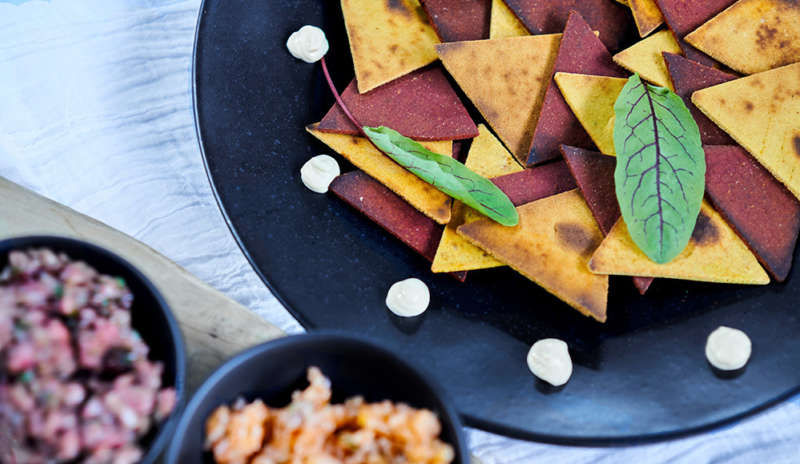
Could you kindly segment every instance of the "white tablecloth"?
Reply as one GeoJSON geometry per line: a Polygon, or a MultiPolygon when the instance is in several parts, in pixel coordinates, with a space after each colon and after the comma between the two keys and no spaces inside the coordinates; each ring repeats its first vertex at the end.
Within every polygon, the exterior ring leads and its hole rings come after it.
{"type": "MultiPolygon", "coordinates": [[[[0,176],[6,177],[140,239],[291,334],[303,330],[255,275],[236,245],[219,212],[202,165],[193,124],[190,76],[193,36],[200,0],[0,0],[0,176]]],[[[737,462],[800,463],[800,401],[797,397],[736,425],[694,437],[651,445],[621,448],[577,448],[522,442],[470,429],[471,449],[487,464],[540,462],[585,463],[737,462]]]]}

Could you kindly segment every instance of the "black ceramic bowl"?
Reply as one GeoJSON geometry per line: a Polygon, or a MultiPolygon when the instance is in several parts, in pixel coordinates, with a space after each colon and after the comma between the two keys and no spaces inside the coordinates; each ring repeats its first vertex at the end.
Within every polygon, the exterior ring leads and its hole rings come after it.
{"type": "Polygon", "coordinates": [[[249,349],[233,357],[207,379],[187,406],[168,452],[167,462],[171,464],[196,463],[214,463],[209,453],[203,453],[205,420],[215,408],[223,404],[231,404],[240,396],[249,401],[261,399],[270,406],[281,407],[289,404],[292,392],[306,387],[306,371],[309,366],[317,366],[331,381],[333,393],[332,403],[339,403],[358,394],[370,402],[389,400],[406,403],[414,407],[430,409],[437,414],[442,425],[442,440],[452,445],[456,454],[455,463],[468,463],[468,453],[458,415],[436,385],[405,361],[386,349],[364,339],[333,333],[314,333],[282,338],[249,349]]]}
{"type": "Polygon", "coordinates": [[[21,250],[46,247],[58,252],[65,252],[71,259],[84,261],[101,273],[117,277],[122,277],[126,282],[134,297],[133,305],[131,311],[133,327],[139,332],[150,349],[149,359],[161,361],[165,365],[162,377],[163,385],[174,387],[177,394],[176,408],[167,420],[155,426],[141,442],[145,455],[140,464],[150,464],[155,462],[164,446],[169,439],[178,421],[184,400],[186,369],[186,359],[184,343],[179,327],[166,302],[153,284],[140,272],[128,262],[110,251],[89,243],[73,239],[49,236],[27,236],[0,241],[0,270],[7,265],[9,252],[13,250],[21,250]]]}

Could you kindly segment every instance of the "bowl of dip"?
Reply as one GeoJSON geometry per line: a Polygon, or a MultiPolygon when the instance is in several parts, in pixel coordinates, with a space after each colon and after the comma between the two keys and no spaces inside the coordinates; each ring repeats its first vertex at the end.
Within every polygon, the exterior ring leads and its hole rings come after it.
{"type": "Polygon", "coordinates": [[[124,259],[101,247],[75,239],[47,236],[27,236],[0,241],[0,462],[79,462],[154,463],[176,426],[183,402],[186,370],[185,348],[179,327],[166,302],[154,285],[138,270],[124,259]]]}
{"type": "MultiPolygon", "coordinates": [[[[244,351],[228,361],[207,379],[186,407],[167,454],[167,463],[221,463],[218,456],[238,457],[230,450],[245,443],[241,462],[268,462],[267,453],[281,453],[290,441],[289,449],[322,447],[317,440],[330,444],[337,450],[326,449],[330,455],[340,451],[339,444],[349,448],[348,455],[368,452],[367,447],[387,446],[396,433],[407,434],[402,440],[417,442],[418,448],[412,451],[436,457],[421,462],[469,463],[469,456],[458,415],[437,385],[408,362],[380,345],[360,337],[328,332],[316,332],[277,339],[244,351]],[[312,440],[296,438],[284,440],[286,427],[293,428],[296,437],[316,437],[312,440]],[[259,432],[258,436],[242,436],[243,430],[259,432]],[[359,433],[361,426],[372,430],[359,433]],[[264,461],[256,460],[259,454],[264,455],[264,461]]],[[[338,460],[326,461],[317,454],[305,454],[317,460],[311,462],[351,462],[339,455],[338,460]]],[[[283,459],[299,456],[291,451],[283,459]]]]}

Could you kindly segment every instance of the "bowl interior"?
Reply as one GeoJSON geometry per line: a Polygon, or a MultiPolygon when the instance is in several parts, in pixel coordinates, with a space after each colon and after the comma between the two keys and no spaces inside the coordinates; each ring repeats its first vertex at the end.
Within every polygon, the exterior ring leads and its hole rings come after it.
{"type": "Polygon", "coordinates": [[[317,366],[332,381],[333,403],[342,402],[348,398],[361,395],[370,403],[387,399],[397,402],[404,402],[418,408],[427,408],[437,413],[442,425],[442,439],[454,447],[457,463],[466,463],[466,449],[457,415],[449,404],[442,399],[437,390],[414,369],[390,352],[365,341],[340,335],[318,333],[282,338],[250,349],[233,358],[210,377],[188,405],[168,454],[170,463],[205,462],[214,463],[209,454],[203,451],[205,420],[217,406],[231,403],[241,396],[249,401],[260,398],[271,407],[284,407],[290,402],[292,392],[306,387],[306,371],[309,366],[317,366]]]}
{"type": "Polygon", "coordinates": [[[162,296],[147,278],[126,261],[105,249],[85,242],[66,238],[37,236],[16,238],[0,241],[0,270],[8,264],[8,253],[13,250],[22,250],[47,247],[57,252],[64,252],[73,260],[84,261],[101,273],[124,279],[135,297],[131,310],[132,324],[150,348],[149,358],[163,362],[164,370],[162,377],[163,387],[175,387],[178,400],[176,408],[168,420],[154,427],[140,442],[147,453],[141,463],[149,463],[155,460],[179,417],[182,404],[185,379],[185,355],[183,341],[178,326],[162,296]]]}

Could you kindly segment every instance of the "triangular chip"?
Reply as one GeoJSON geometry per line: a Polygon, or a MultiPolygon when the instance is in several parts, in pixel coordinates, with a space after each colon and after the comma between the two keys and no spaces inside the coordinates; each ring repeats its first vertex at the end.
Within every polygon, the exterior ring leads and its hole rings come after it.
{"type": "Polygon", "coordinates": [[[450,42],[472,40],[479,40],[489,38],[489,31],[491,7],[490,0],[422,0],[422,4],[438,36],[442,42],[450,42]]]}
{"type": "Polygon", "coordinates": [[[747,74],[753,74],[800,61],[800,4],[795,0],[740,0],[684,38],[688,43],[734,70],[747,74]]]}
{"type": "Polygon", "coordinates": [[[702,143],[706,145],[731,145],[735,143],[732,138],[703,114],[691,101],[691,95],[696,91],[736,79],[736,76],[685,58],[677,54],[663,53],[664,57],[676,94],[680,96],[689,109],[699,128],[702,143]]]}
{"type": "Polygon", "coordinates": [[[436,60],[435,44],[439,42],[436,33],[429,23],[417,0],[397,0],[387,1],[365,0],[340,0],[350,45],[359,92],[363,93],[429,64],[436,60]]]}
{"type": "Polygon", "coordinates": [[[593,255],[589,264],[589,269],[597,274],[640,276],[726,283],[751,284],[769,284],[769,278],[754,256],[734,231],[713,208],[704,202],[692,237],[685,250],[670,262],[663,264],[656,263],[648,258],[631,239],[625,222],[620,219],[593,255]]]}
{"type": "MultiPolygon", "coordinates": [[[[554,81],[550,79],[543,102],[541,113],[546,116],[539,118],[534,134],[527,162],[529,166],[560,157],[559,145],[563,143],[586,148],[594,148],[592,141],[570,109],[554,81]]],[[[554,72],[564,72],[619,77],[626,77],[626,72],[613,62],[611,55],[589,26],[577,12],[573,12],[567,22],[554,66],[554,72]]]]}
{"type": "Polygon", "coordinates": [[[706,190],[713,204],[720,213],[737,232],[772,276],[779,281],[785,280],[791,268],[797,236],[800,229],[800,204],[795,197],[744,150],[738,146],[706,146],[706,190]]]}
{"type": "Polygon", "coordinates": [[[737,0],[656,0],[668,26],[672,30],[687,58],[709,66],[715,65],[715,61],[690,45],[683,40],[685,36],[714,16],[735,2],[737,0]]]}
{"type": "Polygon", "coordinates": [[[616,154],[614,144],[613,133],[615,118],[614,105],[628,79],[568,73],[555,73],[555,80],[569,106],[598,149],[603,153],[612,156],[616,154]]]}
{"type": "Polygon", "coordinates": [[[553,65],[562,34],[545,35],[440,44],[436,47],[440,57],[446,68],[508,148],[522,163],[526,162],[534,128],[538,119],[545,90],[552,74],[553,65]]]}
{"type": "Polygon", "coordinates": [[[671,31],[663,30],[638,42],[632,46],[616,54],[613,58],[616,63],[634,73],[638,73],[642,78],[656,85],[673,89],[662,53],[663,52],[680,53],[681,50],[671,31]]]}
{"type": "MultiPolygon", "coordinates": [[[[342,94],[342,98],[346,106],[361,125],[373,127],[387,126],[414,140],[454,140],[472,138],[478,135],[477,128],[442,70],[437,67],[427,67],[404,76],[365,94],[358,94],[356,87],[356,80],[352,81],[342,94]]],[[[355,135],[359,135],[360,131],[348,118],[336,102],[318,125],[319,131],[355,135]]]]}
{"type": "Polygon", "coordinates": [[[531,34],[502,0],[492,0],[491,10],[490,31],[490,38],[493,39],[530,35],[531,34]]]}
{"type": "Polygon", "coordinates": [[[620,45],[631,35],[634,26],[626,7],[607,0],[504,0],[515,15],[532,34],[544,34],[555,33],[563,31],[571,11],[577,11],[583,17],[593,30],[599,31],[600,38],[608,49],[615,51],[620,49],[620,45]]]}
{"type": "Polygon", "coordinates": [[[576,183],[563,159],[555,162],[525,169],[519,172],[498,177],[491,179],[509,198],[516,207],[547,197],[575,189],[576,183]]]}
{"type": "MultiPolygon", "coordinates": [[[[333,193],[369,218],[428,260],[432,261],[442,233],[442,227],[429,218],[419,212],[401,198],[362,171],[353,171],[339,176],[330,184],[330,189],[333,193]]],[[[466,277],[466,272],[452,274],[463,282],[466,277]]]]}
{"type": "MultiPolygon", "coordinates": [[[[356,166],[400,196],[417,209],[440,224],[446,224],[450,219],[451,198],[402,167],[377,149],[365,138],[354,136],[321,132],[315,124],[307,126],[306,130],[315,137],[356,166]]],[[[436,142],[421,142],[431,151],[452,156],[452,141],[438,141],[436,142]]]]}
{"type": "Polygon", "coordinates": [[[645,37],[651,33],[661,25],[664,21],[663,16],[655,0],[630,0],[629,5],[632,11],[637,28],[641,37],[645,37]]]}
{"type": "MultiPolygon", "coordinates": [[[[446,226],[432,263],[432,272],[450,272],[483,269],[502,266],[502,264],[480,249],[470,243],[456,233],[456,229],[463,224],[485,217],[460,202],[455,201],[452,208],[451,220],[446,226]]],[[[465,164],[469,168],[480,175],[490,178],[521,171],[522,167],[517,163],[513,157],[484,125],[479,126],[480,135],[474,139],[465,164]]]]}
{"type": "Polygon", "coordinates": [[[800,62],[773,70],[739,79],[698,91],[693,94],[692,101],[698,108],[746,149],[796,196],[800,197],[800,62]]]}
{"type": "Polygon", "coordinates": [[[580,194],[575,189],[567,192],[523,205],[518,208],[520,219],[518,226],[506,227],[488,219],[484,219],[460,226],[457,232],[502,261],[582,313],[602,322],[606,320],[608,277],[593,274],[587,270],[587,263],[593,251],[602,240],[602,234],[580,194]]]}
{"type": "MultiPolygon", "coordinates": [[[[616,166],[616,159],[599,153],[579,148],[562,145],[560,148],[564,158],[588,206],[604,235],[608,234],[621,215],[616,195],[614,181],[614,173],[616,166]]],[[[645,293],[652,282],[652,278],[633,277],[634,283],[641,295],[645,293]]]]}

